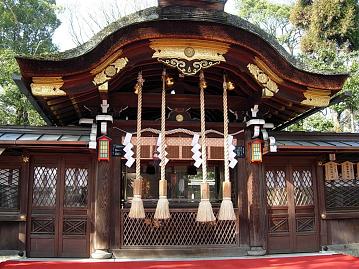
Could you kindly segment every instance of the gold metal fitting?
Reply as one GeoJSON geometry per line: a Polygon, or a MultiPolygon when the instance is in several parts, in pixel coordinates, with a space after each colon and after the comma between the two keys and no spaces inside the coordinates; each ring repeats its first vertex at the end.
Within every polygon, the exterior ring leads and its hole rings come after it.
{"type": "Polygon", "coordinates": [[[22,159],[22,160],[24,163],[28,163],[30,158],[28,157],[30,156],[24,156],[23,154],[22,159]]]}
{"type": "Polygon", "coordinates": [[[140,87],[140,86],[137,82],[136,85],[134,87],[134,93],[137,94],[138,94],[140,87]]]}
{"type": "Polygon", "coordinates": [[[166,86],[169,88],[173,86],[174,84],[173,78],[168,75],[167,75],[165,79],[166,86]]]}
{"type": "Polygon", "coordinates": [[[235,86],[233,82],[231,81],[227,81],[227,89],[230,91],[235,89],[235,86]]]}
{"type": "Polygon", "coordinates": [[[204,89],[208,88],[207,87],[207,82],[205,80],[201,80],[200,83],[200,87],[204,89]]]}

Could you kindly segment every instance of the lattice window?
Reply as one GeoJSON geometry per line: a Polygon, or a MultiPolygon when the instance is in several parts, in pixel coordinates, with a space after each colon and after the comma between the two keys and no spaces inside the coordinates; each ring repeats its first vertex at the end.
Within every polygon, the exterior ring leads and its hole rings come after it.
{"type": "Polygon", "coordinates": [[[281,170],[276,170],[278,171],[271,170],[273,171],[267,171],[265,175],[266,180],[267,192],[267,202],[269,206],[286,206],[288,202],[287,196],[287,192],[286,179],[285,172],[281,170]]]}
{"type": "Polygon", "coordinates": [[[270,217],[269,220],[269,229],[270,233],[278,233],[289,232],[289,225],[288,218],[286,217],[270,217]]]}
{"type": "Polygon", "coordinates": [[[236,232],[237,228],[235,221],[221,221],[211,224],[204,224],[196,222],[196,218],[197,210],[195,209],[192,211],[181,211],[171,212],[171,219],[161,222],[157,221],[153,221],[154,210],[146,211],[146,220],[129,219],[127,210],[123,214],[123,246],[188,246],[196,246],[201,245],[206,246],[225,245],[234,246],[238,245],[238,237],[236,232]]]}
{"type": "Polygon", "coordinates": [[[346,209],[359,208],[359,179],[352,179],[350,180],[341,180],[325,181],[326,201],[326,205],[327,209],[346,209]]]}
{"type": "Polygon", "coordinates": [[[86,235],[87,225],[87,220],[85,219],[75,219],[66,218],[63,222],[63,234],[66,235],[86,235]]]}
{"type": "Polygon", "coordinates": [[[0,169],[0,208],[3,209],[18,209],[19,207],[19,190],[20,170],[17,168],[13,169],[0,169]]]}
{"type": "Polygon", "coordinates": [[[34,234],[48,234],[53,235],[55,232],[55,222],[53,218],[50,218],[46,219],[32,219],[31,224],[31,233],[34,234]]]}
{"type": "Polygon", "coordinates": [[[55,207],[56,195],[57,173],[57,168],[51,167],[38,166],[34,167],[33,190],[33,207],[55,207]]]}
{"type": "Polygon", "coordinates": [[[64,207],[87,207],[88,189],[88,169],[80,168],[67,168],[65,171],[65,180],[64,207]]]}
{"type": "Polygon", "coordinates": [[[312,176],[311,171],[307,170],[296,170],[294,171],[293,172],[293,177],[294,189],[295,205],[298,206],[303,206],[312,205],[314,204],[314,200],[312,176]]]}
{"type": "Polygon", "coordinates": [[[315,229],[315,221],[314,217],[299,217],[301,218],[296,218],[296,231],[299,232],[303,232],[314,231],[315,229]]]}

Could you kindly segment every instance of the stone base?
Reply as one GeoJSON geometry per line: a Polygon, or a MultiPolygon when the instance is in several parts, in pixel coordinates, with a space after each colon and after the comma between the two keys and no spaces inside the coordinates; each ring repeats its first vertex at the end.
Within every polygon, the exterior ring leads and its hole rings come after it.
{"type": "Polygon", "coordinates": [[[94,250],[96,251],[91,254],[91,258],[96,259],[108,259],[112,258],[112,253],[111,253],[106,250],[94,250]]]}
{"type": "Polygon", "coordinates": [[[163,258],[170,259],[187,259],[216,258],[220,259],[224,257],[243,257],[247,255],[248,247],[238,247],[216,248],[205,248],[207,247],[199,248],[167,248],[164,247],[160,248],[153,248],[141,249],[140,251],[133,249],[112,249],[113,254],[114,258],[123,259],[136,259],[140,258],[145,259],[159,259],[163,258]]]}
{"type": "Polygon", "coordinates": [[[354,256],[359,257],[359,243],[353,243],[349,244],[342,244],[332,245],[322,246],[322,253],[331,252],[340,253],[354,256]]]}
{"type": "Polygon", "coordinates": [[[26,255],[25,251],[13,250],[0,250],[0,263],[1,261],[10,260],[16,260],[21,259],[26,257],[26,255]]]}
{"type": "Polygon", "coordinates": [[[250,250],[247,251],[247,255],[250,256],[264,256],[266,254],[266,250],[262,247],[251,247],[250,250]]]}

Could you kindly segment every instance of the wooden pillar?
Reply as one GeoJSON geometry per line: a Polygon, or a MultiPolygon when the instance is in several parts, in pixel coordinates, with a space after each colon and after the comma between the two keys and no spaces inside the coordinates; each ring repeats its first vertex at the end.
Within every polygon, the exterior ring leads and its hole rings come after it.
{"type": "Polygon", "coordinates": [[[249,230],[248,209],[248,205],[247,184],[246,161],[245,157],[238,160],[237,168],[238,182],[238,214],[237,218],[239,219],[240,241],[239,243],[241,247],[249,247],[250,242],[249,241],[249,230]]]}
{"type": "Polygon", "coordinates": [[[21,158],[21,163],[22,163],[21,167],[22,171],[21,170],[20,187],[20,193],[19,191],[20,199],[20,217],[19,228],[18,243],[18,247],[19,253],[23,254],[26,250],[26,238],[27,232],[26,227],[28,216],[27,212],[28,212],[28,198],[29,192],[28,188],[30,179],[30,156],[26,150],[21,158]]]}
{"type": "Polygon", "coordinates": [[[97,162],[97,172],[95,184],[95,224],[95,231],[94,246],[95,252],[90,255],[94,258],[103,259],[112,257],[112,253],[109,252],[110,242],[110,224],[111,226],[110,217],[111,194],[110,181],[110,162],[106,161],[97,162]]]}
{"type": "Polygon", "coordinates": [[[113,157],[112,160],[113,172],[112,181],[113,183],[112,194],[111,225],[111,249],[119,249],[121,246],[121,204],[121,161],[120,157],[113,157]]]}
{"type": "Polygon", "coordinates": [[[266,252],[265,247],[266,231],[265,227],[266,211],[266,206],[264,196],[264,188],[263,167],[262,163],[250,163],[250,148],[251,134],[250,130],[245,130],[246,161],[247,190],[248,200],[248,213],[249,235],[249,242],[250,250],[248,251],[248,255],[264,255],[266,252]]]}
{"type": "MultiPolygon", "coordinates": [[[[316,174],[317,188],[318,196],[317,194],[318,206],[318,217],[319,221],[320,239],[320,245],[321,247],[326,246],[331,243],[328,240],[328,223],[326,220],[325,189],[324,176],[322,162],[318,162],[316,166],[316,174]]],[[[322,158],[324,161],[324,156],[322,158]]]]}

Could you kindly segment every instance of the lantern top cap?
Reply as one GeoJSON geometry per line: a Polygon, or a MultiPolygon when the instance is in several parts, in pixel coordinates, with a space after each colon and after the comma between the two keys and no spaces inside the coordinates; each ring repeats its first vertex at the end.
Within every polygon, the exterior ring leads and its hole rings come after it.
{"type": "Polygon", "coordinates": [[[106,140],[110,141],[113,140],[109,137],[105,135],[103,135],[99,137],[98,136],[97,140],[106,140]]]}

